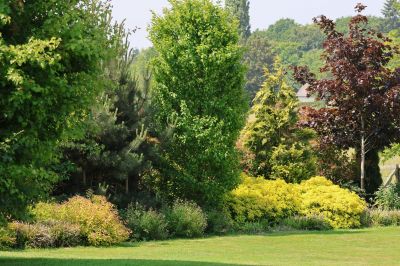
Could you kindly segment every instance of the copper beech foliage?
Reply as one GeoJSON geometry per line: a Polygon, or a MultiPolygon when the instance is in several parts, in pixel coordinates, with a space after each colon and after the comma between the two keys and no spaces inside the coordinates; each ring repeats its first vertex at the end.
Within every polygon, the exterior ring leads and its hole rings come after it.
{"type": "Polygon", "coordinates": [[[310,107],[304,107],[301,111],[302,115],[301,124],[314,129],[319,133],[321,144],[334,145],[340,148],[355,148],[357,152],[361,151],[361,139],[364,139],[365,156],[370,151],[378,151],[393,142],[399,141],[400,135],[400,67],[392,72],[387,66],[388,62],[399,51],[391,46],[391,41],[380,33],[367,29],[368,18],[360,13],[367,7],[361,4],[357,4],[356,9],[357,15],[352,18],[349,24],[349,34],[345,35],[337,31],[335,23],[324,15],[313,19],[327,37],[323,44],[324,50],[322,57],[326,63],[319,71],[327,73],[329,78],[317,80],[307,67],[294,67],[295,79],[300,82],[310,84],[308,92],[326,103],[326,108],[314,109],[310,107]]]}

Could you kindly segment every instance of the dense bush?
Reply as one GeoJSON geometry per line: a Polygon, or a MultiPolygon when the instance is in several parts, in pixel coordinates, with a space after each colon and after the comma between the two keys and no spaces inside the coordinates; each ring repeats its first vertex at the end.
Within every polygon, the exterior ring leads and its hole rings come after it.
{"type": "Polygon", "coordinates": [[[391,184],[385,187],[381,186],[377,192],[375,194],[376,198],[375,199],[375,205],[379,208],[386,210],[393,210],[400,209],[400,184],[391,184]]]}
{"type": "Polygon", "coordinates": [[[367,226],[399,226],[400,224],[400,210],[390,210],[372,209],[374,210],[370,210],[365,213],[364,221],[364,225],[367,226]]]}
{"type": "Polygon", "coordinates": [[[348,228],[359,227],[362,213],[366,210],[366,203],[357,195],[353,192],[341,188],[325,178],[320,176],[318,176],[306,181],[304,181],[298,186],[301,194],[301,203],[300,214],[306,216],[306,217],[321,216],[334,228],[348,228]]]}
{"type": "Polygon", "coordinates": [[[299,184],[289,184],[282,180],[266,180],[262,178],[258,178],[244,177],[243,183],[236,189],[231,192],[228,198],[228,205],[236,222],[240,223],[266,220],[272,223],[276,223],[284,219],[299,214],[311,219],[316,216],[321,217],[333,228],[350,228],[360,226],[360,222],[361,216],[366,207],[366,203],[358,196],[354,193],[335,185],[330,181],[323,177],[314,177],[299,184]]]}
{"type": "Polygon", "coordinates": [[[290,229],[299,230],[328,230],[332,228],[328,222],[322,217],[318,216],[311,216],[307,217],[301,216],[292,216],[294,217],[289,217],[284,219],[281,224],[281,225],[290,229]]]}
{"type": "Polygon", "coordinates": [[[52,221],[46,222],[40,222],[32,224],[17,222],[11,223],[9,227],[16,237],[15,246],[22,248],[26,247],[37,248],[64,247],[68,247],[77,246],[83,243],[80,227],[76,225],[64,222],[52,221]]]}
{"type": "Polygon", "coordinates": [[[243,182],[239,187],[232,191],[228,197],[228,205],[232,212],[233,217],[238,223],[253,222],[261,220],[267,220],[273,223],[278,222],[280,219],[291,216],[297,213],[300,205],[300,196],[296,188],[282,180],[266,180],[263,178],[254,178],[246,176],[243,176],[243,182]]]}
{"type": "Polygon", "coordinates": [[[0,250],[7,249],[8,249],[15,246],[16,244],[16,238],[14,232],[5,227],[0,227],[0,250]]]}
{"type": "Polygon", "coordinates": [[[133,231],[132,238],[139,240],[160,240],[164,239],[168,237],[168,225],[164,214],[163,214],[151,209],[147,211],[141,205],[137,204],[130,204],[126,211],[126,218],[127,226],[133,231]]]}
{"type": "Polygon", "coordinates": [[[37,221],[49,221],[53,220],[66,222],[79,225],[82,234],[89,245],[99,246],[106,245],[110,245],[122,242],[128,238],[130,233],[121,221],[115,208],[112,204],[107,201],[105,197],[101,196],[92,196],[90,199],[79,196],[75,196],[65,202],[60,204],[48,203],[38,203],[33,210],[33,213],[37,221]]]}
{"type": "Polygon", "coordinates": [[[287,182],[294,183],[298,183],[302,181],[307,179],[316,174],[316,160],[314,155],[309,145],[301,143],[296,143],[291,145],[287,145],[281,144],[273,148],[273,151],[270,158],[271,172],[270,177],[273,179],[283,179],[287,182]]]}
{"type": "Polygon", "coordinates": [[[234,222],[228,210],[226,209],[215,209],[217,210],[212,210],[207,212],[207,227],[206,231],[209,233],[216,234],[225,234],[230,232],[234,230],[234,222]]]}
{"type": "Polygon", "coordinates": [[[207,225],[207,220],[206,216],[198,205],[193,202],[188,202],[186,201],[176,200],[171,209],[167,211],[167,218],[170,232],[173,236],[180,237],[197,237],[202,236],[207,225]]]}

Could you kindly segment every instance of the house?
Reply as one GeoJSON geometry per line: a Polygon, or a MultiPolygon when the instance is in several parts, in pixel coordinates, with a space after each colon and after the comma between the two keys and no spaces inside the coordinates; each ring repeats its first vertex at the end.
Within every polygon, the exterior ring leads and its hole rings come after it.
{"type": "Polygon", "coordinates": [[[314,102],[315,102],[315,98],[312,96],[308,96],[308,92],[307,91],[310,86],[308,83],[306,83],[300,88],[296,94],[296,95],[298,98],[299,102],[303,103],[314,102]]]}

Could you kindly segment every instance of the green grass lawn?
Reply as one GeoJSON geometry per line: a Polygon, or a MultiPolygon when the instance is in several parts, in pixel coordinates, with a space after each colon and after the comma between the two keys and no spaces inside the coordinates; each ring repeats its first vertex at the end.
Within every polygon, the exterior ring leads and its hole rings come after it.
{"type": "Polygon", "coordinates": [[[257,236],[244,235],[236,236],[214,237],[191,240],[177,240],[128,244],[119,247],[101,248],[86,247],[39,250],[30,250],[6,252],[0,252],[0,265],[31,266],[54,265],[58,266],[73,265],[101,266],[110,265],[153,265],[157,266],[174,265],[178,266],[189,265],[197,266],[210,265],[400,265],[400,227],[392,227],[390,228],[378,228],[358,230],[351,230],[320,232],[307,232],[273,233],[257,236]]]}

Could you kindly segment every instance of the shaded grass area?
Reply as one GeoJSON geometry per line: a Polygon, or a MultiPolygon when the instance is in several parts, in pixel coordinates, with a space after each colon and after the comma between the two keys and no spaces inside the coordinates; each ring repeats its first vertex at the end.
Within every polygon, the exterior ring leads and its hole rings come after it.
{"type": "Polygon", "coordinates": [[[190,240],[176,240],[141,243],[127,243],[119,247],[102,248],[84,247],[72,248],[0,252],[0,265],[27,265],[31,266],[42,265],[55,265],[59,266],[72,265],[85,265],[89,266],[100,265],[153,265],[157,266],[178,265],[198,266],[209,265],[328,265],[398,265],[400,258],[400,227],[391,227],[389,228],[375,228],[359,230],[344,230],[321,232],[280,232],[254,236],[244,235],[218,237],[190,240]]]}

